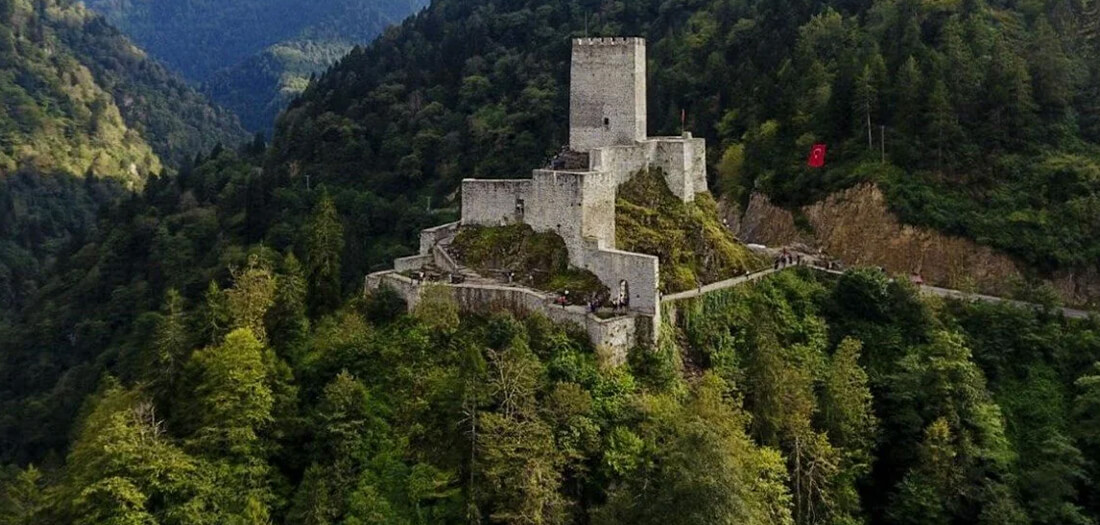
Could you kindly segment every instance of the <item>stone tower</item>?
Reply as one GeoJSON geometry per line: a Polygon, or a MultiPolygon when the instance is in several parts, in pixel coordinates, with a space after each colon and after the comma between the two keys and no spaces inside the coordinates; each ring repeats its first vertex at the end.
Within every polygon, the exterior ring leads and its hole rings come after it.
{"type": "Polygon", "coordinates": [[[646,56],[644,38],[582,38],[573,40],[571,70],[570,115],[570,146],[574,151],[588,152],[594,148],[618,145],[632,145],[646,139],[646,56]]]}

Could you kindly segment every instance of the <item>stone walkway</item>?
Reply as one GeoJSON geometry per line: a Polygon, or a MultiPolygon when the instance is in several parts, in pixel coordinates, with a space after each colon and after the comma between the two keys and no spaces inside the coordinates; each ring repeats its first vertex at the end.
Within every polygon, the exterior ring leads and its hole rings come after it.
{"type": "Polygon", "coordinates": [[[673,294],[662,297],[662,303],[693,298],[703,294],[734,287],[761,279],[782,270],[768,269],[740,276],[730,279],[713,283],[699,288],[673,294]]]}
{"type": "MultiPolygon", "coordinates": [[[[734,287],[752,282],[795,266],[788,266],[777,270],[769,268],[765,270],[706,285],[700,288],[669,295],[662,298],[662,303],[694,298],[704,294],[734,287]]],[[[957,290],[925,285],[919,285],[920,291],[925,294],[948,298],[995,303],[1001,303],[1023,308],[1042,308],[1038,304],[981,294],[965,292],[957,290]]],[[[1068,308],[1059,308],[1065,317],[1076,319],[1086,319],[1097,313],[1084,310],[1068,308]]],[[[802,266],[813,270],[834,275],[841,275],[845,272],[813,266],[802,266]]]]}

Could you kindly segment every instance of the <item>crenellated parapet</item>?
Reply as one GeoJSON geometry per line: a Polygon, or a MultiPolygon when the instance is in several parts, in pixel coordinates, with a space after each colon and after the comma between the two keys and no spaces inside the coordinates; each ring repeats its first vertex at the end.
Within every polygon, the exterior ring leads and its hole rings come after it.
{"type": "Polygon", "coordinates": [[[644,47],[646,44],[644,38],[636,37],[587,37],[583,38],[577,38],[573,39],[573,46],[620,46],[631,45],[644,47]]]}

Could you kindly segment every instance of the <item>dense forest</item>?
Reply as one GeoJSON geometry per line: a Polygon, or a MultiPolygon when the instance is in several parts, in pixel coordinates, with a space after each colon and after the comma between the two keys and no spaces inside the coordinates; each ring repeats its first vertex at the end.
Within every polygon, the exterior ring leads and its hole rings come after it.
{"type": "MultiPolygon", "coordinates": [[[[617,362],[572,328],[535,316],[461,314],[444,288],[432,289],[411,313],[393,292],[361,293],[363,275],[411,252],[417,230],[455,218],[454,188],[463,176],[515,176],[539,164],[564,141],[569,36],[635,33],[649,38],[651,133],[676,133],[682,107],[693,130],[708,137],[720,197],[736,201],[759,189],[783,204],[799,203],[861,179],[879,181],[905,219],[965,233],[1043,268],[1082,263],[1093,248],[1096,118],[1095,4],[1074,2],[706,0],[593,4],[436,0],[427,10],[346,57],[281,115],[273,142],[181,144],[161,134],[111,146],[107,155],[152,152],[131,188],[106,183],[108,173],[60,167],[56,178],[24,167],[0,187],[0,211],[19,212],[34,229],[0,225],[4,255],[39,273],[5,281],[22,299],[0,307],[0,524],[78,523],[383,524],[490,523],[525,524],[1097,524],[1100,513],[1100,319],[1070,320],[1049,305],[1031,308],[921,298],[908,283],[867,268],[832,277],[792,268],[755,284],[666,307],[662,340],[617,362]],[[803,170],[806,144],[828,141],[831,167],[821,173],[803,170]],[[48,259],[9,247],[52,246],[48,259]],[[153,177],[170,160],[177,170],[153,177]]],[[[732,265],[751,266],[716,223],[711,199],[666,213],[654,228],[644,213],[663,199],[640,182],[619,201],[625,241],[638,246],[694,246],[693,229],[718,235],[704,242],[732,265]]],[[[88,23],[118,43],[118,33],[69,4],[0,0],[14,27],[9,43],[58,34],[44,63],[69,74],[62,21],[88,23]]],[[[82,143],[79,132],[54,134],[44,143],[18,124],[22,111],[5,114],[22,149],[82,143]]],[[[687,253],[662,259],[677,270],[665,286],[687,287],[712,269],[687,253]]],[[[97,122],[134,129],[122,86],[97,122]]],[[[77,115],[40,121],[55,127],[89,121],[78,105],[60,97],[40,109],[77,115]]],[[[26,68],[37,46],[25,45],[4,67],[26,68]]],[[[35,75],[9,74],[30,100],[54,92],[19,84],[35,75]]],[[[153,94],[174,91],[152,85],[141,104],[163,104],[153,94]]],[[[180,86],[170,103],[200,100],[180,86]]],[[[143,59],[125,71],[163,71],[143,59]]]]}
{"type": "Polygon", "coordinates": [[[973,238],[1009,253],[1039,271],[1090,265],[1100,256],[1097,145],[1100,140],[1100,9],[1096,2],[1079,0],[818,1],[806,0],[696,0],[621,2],[436,0],[430,8],[369,46],[353,51],[292,106],[280,122],[275,144],[280,168],[326,180],[368,176],[380,193],[448,197],[463,176],[510,177],[540,163],[566,139],[569,37],[635,35],[648,38],[650,134],[679,134],[681,110],[686,111],[688,128],[707,139],[720,193],[736,203],[758,189],[783,205],[805,204],[860,181],[878,181],[902,220],[973,238]],[[815,141],[829,144],[829,165],[824,171],[805,168],[806,155],[815,141]]]}
{"type": "Polygon", "coordinates": [[[387,27],[400,21],[424,5],[424,0],[340,0],[321,2],[297,0],[239,0],[230,2],[206,0],[146,1],[120,0],[88,0],[86,4],[128,35],[141,47],[198,85],[216,102],[238,114],[248,130],[269,131],[275,118],[289,100],[303,91],[312,75],[323,71],[355,45],[370,42],[387,27]]]}
{"type": "Polygon", "coordinates": [[[82,243],[79,239],[93,225],[98,206],[122,195],[128,189],[139,189],[145,181],[220,143],[234,144],[243,140],[243,132],[233,115],[213,107],[176,77],[152,61],[101,18],[68,0],[0,0],[0,175],[0,313],[21,303],[44,278],[43,271],[69,242],[82,243]]]}
{"type": "MultiPolygon", "coordinates": [[[[0,474],[0,523],[530,523],[736,524],[883,523],[1091,524],[1100,516],[1096,485],[1100,438],[1100,320],[1067,320],[1051,310],[921,299],[911,286],[875,270],[854,270],[838,278],[792,269],[755,285],[678,304],[659,346],[636,348],[621,365],[591,346],[584,334],[535,316],[460,315],[453,299],[437,289],[409,315],[392,292],[358,298],[358,278],[340,278],[357,253],[346,249],[360,196],[351,188],[275,188],[286,214],[254,231],[253,165],[264,153],[255,145],[240,151],[218,150],[174,179],[157,179],[104,215],[101,231],[64,261],[34,307],[0,331],[3,459],[14,464],[0,474]]],[[[382,202],[362,207],[384,213],[382,202]]]]}

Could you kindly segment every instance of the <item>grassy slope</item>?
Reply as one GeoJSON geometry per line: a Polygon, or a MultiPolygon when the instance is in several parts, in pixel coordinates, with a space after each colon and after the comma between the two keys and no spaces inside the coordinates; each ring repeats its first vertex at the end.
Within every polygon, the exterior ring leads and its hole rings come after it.
{"type": "Polygon", "coordinates": [[[697,195],[694,203],[685,204],[670,192],[658,171],[641,172],[631,181],[619,189],[616,216],[616,236],[619,249],[657,255],[661,263],[661,287],[663,293],[672,293],[728,278],[760,268],[764,264],[745,247],[739,244],[726,227],[719,220],[714,199],[707,193],[697,195]]]}

